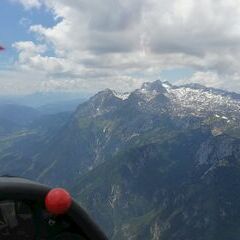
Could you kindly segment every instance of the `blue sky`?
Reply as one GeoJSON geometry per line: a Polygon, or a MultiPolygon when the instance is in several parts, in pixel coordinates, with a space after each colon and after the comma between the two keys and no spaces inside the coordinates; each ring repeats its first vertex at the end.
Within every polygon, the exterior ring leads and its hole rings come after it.
{"type": "Polygon", "coordinates": [[[193,0],[134,0],[130,1],[110,0],[75,1],[65,0],[2,0],[0,11],[0,42],[7,50],[0,54],[0,94],[24,94],[39,91],[77,91],[95,92],[105,88],[113,88],[120,91],[132,90],[138,87],[144,82],[159,79],[166,80],[178,84],[193,82],[201,83],[208,86],[224,88],[236,91],[240,91],[240,27],[240,8],[238,0],[227,1],[201,0],[197,2],[193,0]]]}
{"type": "Polygon", "coordinates": [[[0,19],[0,44],[4,46],[6,49],[5,53],[0,55],[1,66],[5,66],[10,67],[12,63],[13,63],[17,56],[17,52],[12,46],[15,42],[22,41],[35,41],[35,37],[34,34],[30,33],[28,27],[31,25],[39,24],[43,24],[44,26],[49,27],[53,26],[55,22],[51,13],[51,12],[43,8],[41,9],[36,9],[26,10],[21,4],[16,2],[12,2],[8,0],[1,0],[0,19]]]}

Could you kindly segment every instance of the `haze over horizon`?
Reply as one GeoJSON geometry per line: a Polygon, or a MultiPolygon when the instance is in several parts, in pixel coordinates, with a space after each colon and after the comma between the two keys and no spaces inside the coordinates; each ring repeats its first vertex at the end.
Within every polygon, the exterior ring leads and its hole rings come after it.
{"type": "Polygon", "coordinates": [[[130,91],[139,87],[144,82],[153,81],[157,79],[166,80],[174,84],[199,83],[211,87],[221,88],[240,93],[240,4],[239,0],[220,1],[206,0],[195,1],[191,0],[174,0],[170,2],[165,0],[95,0],[91,1],[59,0],[2,0],[0,13],[0,44],[7,49],[0,54],[0,95],[17,94],[30,94],[35,92],[58,91],[77,91],[89,93],[94,93],[102,89],[111,88],[120,91],[130,91]]]}

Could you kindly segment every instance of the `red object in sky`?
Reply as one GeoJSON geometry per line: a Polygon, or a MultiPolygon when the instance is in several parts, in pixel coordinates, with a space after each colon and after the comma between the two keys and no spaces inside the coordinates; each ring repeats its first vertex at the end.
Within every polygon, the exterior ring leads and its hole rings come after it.
{"type": "Polygon", "coordinates": [[[69,193],[65,190],[61,188],[57,188],[50,190],[45,199],[45,206],[49,213],[56,215],[61,215],[66,213],[70,208],[72,204],[72,199],[69,193]]]}
{"type": "Polygon", "coordinates": [[[0,47],[0,51],[6,50],[5,49],[5,48],[1,46],[0,47]]]}

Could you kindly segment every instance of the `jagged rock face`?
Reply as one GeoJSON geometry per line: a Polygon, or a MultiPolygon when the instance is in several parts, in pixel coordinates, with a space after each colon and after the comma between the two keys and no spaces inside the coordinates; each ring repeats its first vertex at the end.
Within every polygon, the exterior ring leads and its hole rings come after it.
{"type": "Polygon", "coordinates": [[[209,139],[208,141],[204,142],[200,148],[197,153],[197,161],[199,165],[207,165],[218,164],[225,161],[226,163],[230,163],[234,164],[232,157],[233,158],[234,156],[236,161],[240,161],[240,142],[236,139],[222,135],[221,136],[209,139]]]}
{"type": "Polygon", "coordinates": [[[178,134],[170,140],[162,142],[160,138],[155,138],[154,143],[141,146],[136,145],[128,151],[123,152],[111,162],[107,162],[97,168],[90,174],[80,178],[73,190],[80,201],[102,225],[111,238],[115,240],[122,239],[158,239],[162,240],[187,239],[207,240],[214,239],[229,239],[237,240],[239,232],[237,226],[240,222],[239,214],[234,209],[240,209],[240,182],[239,178],[240,174],[239,154],[240,144],[239,140],[226,136],[213,137],[208,131],[202,129],[178,134]]]}
{"type": "Polygon", "coordinates": [[[110,90],[111,89],[107,89],[101,92],[100,92],[85,103],[79,106],[74,115],[75,118],[84,117],[96,117],[112,111],[119,107],[119,105],[123,102],[119,98],[115,96],[114,91],[110,90]]]}
{"type": "Polygon", "coordinates": [[[149,83],[144,83],[142,86],[141,90],[144,92],[144,91],[146,92],[148,91],[153,92],[162,93],[162,94],[167,92],[165,87],[163,86],[161,81],[159,80],[156,81],[151,83],[147,82],[149,83]]]}

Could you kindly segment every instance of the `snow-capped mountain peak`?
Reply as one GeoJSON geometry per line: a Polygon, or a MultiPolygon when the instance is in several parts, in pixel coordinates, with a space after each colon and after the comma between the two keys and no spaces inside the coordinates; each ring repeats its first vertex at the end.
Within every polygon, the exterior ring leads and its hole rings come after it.
{"type": "Polygon", "coordinates": [[[188,116],[201,117],[206,118],[210,117],[221,120],[221,121],[236,122],[240,120],[240,94],[227,92],[227,91],[207,87],[197,84],[189,84],[178,86],[173,85],[168,82],[162,82],[159,80],[152,82],[144,83],[141,88],[136,90],[131,93],[122,93],[108,89],[99,93],[93,98],[96,105],[101,113],[115,109],[115,105],[130,104],[136,103],[143,111],[167,112],[173,116],[183,117],[188,116]]]}
{"type": "MultiPolygon", "coordinates": [[[[169,112],[176,116],[184,116],[191,115],[200,117],[211,116],[221,113],[220,116],[227,116],[227,120],[231,122],[231,119],[240,119],[240,94],[228,92],[220,89],[208,88],[202,85],[198,84],[188,84],[180,86],[175,86],[167,82],[162,82],[158,79],[157,81],[148,83],[144,83],[141,88],[133,92],[138,98],[144,100],[146,103],[151,105],[152,101],[159,101],[164,98],[157,98],[158,96],[162,96],[168,99],[167,107],[169,112]]],[[[224,117],[220,119],[225,119],[224,117]]]]}

